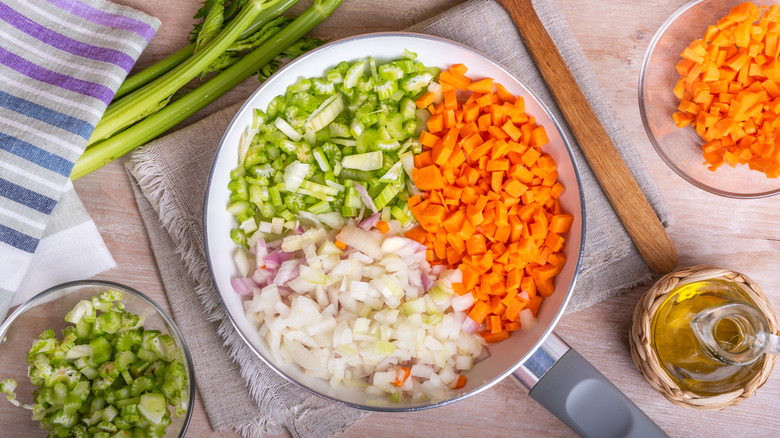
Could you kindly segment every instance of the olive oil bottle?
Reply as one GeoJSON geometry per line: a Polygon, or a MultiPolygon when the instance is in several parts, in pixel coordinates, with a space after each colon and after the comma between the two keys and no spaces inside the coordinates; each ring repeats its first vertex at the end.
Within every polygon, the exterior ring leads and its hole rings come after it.
{"type": "MultiPolygon", "coordinates": [[[[705,396],[710,396],[727,393],[745,386],[763,364],[764,360],[763,356],[749,364],[730,364],[717,357],[698,340],[691,326],[691,321],[700,311],[726,303],[742,303],[755,306],[753,300],[736,284],[722,280],[704,280],[683,285],[673,289],[661,303],[651,322],[653,348],[662,366],[671,379],[683,390],[705,396]]],[[[723,320],[712,332],[717,343],[725,349],[739,346],[750,340],[753,335],[748,328],[729,320],[723,320]]]]}

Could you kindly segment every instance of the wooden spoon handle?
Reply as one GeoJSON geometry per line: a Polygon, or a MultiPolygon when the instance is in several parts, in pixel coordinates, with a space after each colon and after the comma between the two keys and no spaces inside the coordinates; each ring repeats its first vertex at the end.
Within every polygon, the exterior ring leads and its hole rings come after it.
{"type": "Polygon", "coordinates": [[[660,221],[633,177],[586,98],[546,30],[536,14],[531,0],[499,0],[500,4],[506,9],[513,20],[547,83],[551,92],[601,186],[642,257],[654,272],[665,273],[675,269],[678,259],[677,252],[660,221]]]}

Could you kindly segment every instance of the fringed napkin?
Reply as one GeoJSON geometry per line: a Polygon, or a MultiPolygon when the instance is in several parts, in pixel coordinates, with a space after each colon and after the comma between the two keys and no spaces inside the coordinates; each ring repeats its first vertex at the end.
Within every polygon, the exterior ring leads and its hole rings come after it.
{"type": "Polygon", "coordinates": [[[0,273],[0,319],[4,318],[9,307],[21,303],[34,294],[48,287],[65,281],[88,278],[115,265],[96,228],[77,197],[69,178],[74,163],[84,151],[88,139],[115,92],[160,25],[158,20],[140,12],[101,0],[50,0],[46,1],[4,0],[0,5],[0,273]]]}
{"type": "MultiPolygon", "coordinates": [[[[321,437],[338,433],[363,417],[365,413],[315,397],[282,379],[260,361],[241,340],[227,319],[208,275],[202,237],[202,212],[205,187],[214,154],[223,133],[238,108],[237,104],[208,117],[200,122],[152,143],[135,153],[126,166],[135,182],[136,198],[149,232],[154,252],[177,323],[183,330],[194,359],[196,376],[206,409],[214,429],[235,428],[246,437],[286,430],[294,436],[321,437]]],[[[600,189],[580,152],[577,151],[588,214],[586,252],[576,293],[572,300],[570,310],[577,310],[614,295],[651,278],[652,274],[638,254],[600,189]]],[[[552,109],[556,106],[507,14],[492,0],[472,0],[415,27],[414,31],[443,36],[476,48],[505,66],[537,93],[552,109]]],[[[582,52],[551,0],[538,0],[536,9],[636,178],[665,224],[669,222],[669,214],[655,186],[602,92],[582,52]]]]}

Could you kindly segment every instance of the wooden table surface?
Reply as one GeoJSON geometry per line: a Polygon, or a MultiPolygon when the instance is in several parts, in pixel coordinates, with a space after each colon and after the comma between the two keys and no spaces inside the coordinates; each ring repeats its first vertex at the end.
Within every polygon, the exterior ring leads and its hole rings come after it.
{"type": "MultiPolygon", "coordinates": [[[[668,231],[680,254],[680,267],[706,263],[744,273],[761,285],[775,309],[780,309],[780,284],[776,256],[780,251],[780,197],[755,200],[731,200],[706,193],[681,180],[656,156],[642,126],[637,104],[637,84],[641,62],[651,38],[665,19],[688,0],[556,0],[576,39],[583,48],[597,76],[673,212],[675,221],[668,231]]],[[[640,407],[671,436],[776,436],[780,426],[780,377],[776,373],[756,395],[736,406],[717,412],[702,412],[673,405],[649,386],[635,368],[629,354],[627,335],[634,307],[645,287],[563,318],[555,330],[640,407]]],[[[516,384],[506,381],[478,395],[446,407],[410,413],[392,414],[373,413],[342,436],[573,436],[573,432],[528,397],[516,384]]],[[[129,284],[149,294],[165,307],[169,306],[124,168],[118,161],[76,182],[75,187],[119,266],[97,277],[129,284]]],[[[460,2],[456,0],[346,0],[334,15],[315,31],[315,35],[337,38],[374,31],[400,30],[442,12],[460,2]]],[[[152,14],[162,20],[162,27],[140,59],[139,66],[145,66],[182,46],[200,0],[113,0],[152,14]]],[[[232,431],[212,431],[199,398],[188,436],[236,436],[232,431]]],[[[252,78],[187,123],[247,97],[257,84],[252,78]]]]}

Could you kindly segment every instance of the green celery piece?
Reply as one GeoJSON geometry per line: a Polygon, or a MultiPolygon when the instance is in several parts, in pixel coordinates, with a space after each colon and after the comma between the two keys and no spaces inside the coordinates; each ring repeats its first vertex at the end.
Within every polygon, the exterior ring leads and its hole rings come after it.
{"type": "Polygon", "coordinates": [[[6,394],[6,399],[10,402],[18,407],[24,407],[16,398],[15,390],[18,385],[18,382],[12,379],[4,379],[0,384],[0,393],[6,394]]]}
{"type": "Polygon", "coordinates": [[[108,340],[105,337],[101,336],[91,340],[89,344],[93,350],[91,357],[92,362],[98,365],[110,359],[112,355],[112,347],[108,340]]]}
{"type": "Polygon", "coordinates": [[[123,98],[109,105],[100,121],[96,126],[88,142],[91,145],[108,138],[119,131],[136,122],[140,116],[167,98],[203,71],[222,53],[227,49],[267,6],[272,5],[281,0],[248,0],[236,18],[215,38],[203,47],[202,51],[197,55],[191,57],[153,82],[146,85],[134,93],[123,98]]]}
{"type": "Polygon", "coordinates": [[[146,392],[153,389],[155,385],[153,379],[148,376],[143,376],[134,380],[130,387],[130,392],[133,397],[137,397],[146,392]]]}
{"type": "Polygon", "coordinates": [[[73,388],[78,382],[80,378],[81,372],[73,366],[68,363],[61,363],[53,367],[52,368],[52,372],[46,380],[46,386],[52,386],[58,383],[63,383],[69,388],[73,388]]]}
{"type": "Polygon", "coordinates": [[[97,169],[158,136],[204,107],[254,74],[263,66],[272,60],[286,48],[298,40],[332,14],[343,0],[315,0],[314,4],[290,24],[268,41],[234,64],[226,69],[204,84],[138,123],[87,150],[77,161],[72,170],[71,178],[75,180],[97,169]]]}
{"type": "Polygon", "coordinates": [[[91,315],[94,311],[91,301],[85,300],[81,300],[65,317],[65,321],[75,324],[79,323],[85,315],[91,315]]]}
{"type": "Polygon", "coordinates": [[[133,345],[138,345],[141,343],[142,339],[141,333],[135,330],[120,332],[115,341],[115,347],[118,351],[122,351],[122,352],[130,350],[133,345]]]}
{"type": "Polygon", "coordinates": [[[109,334],[113,334],[117,332],[121,326],[121,317],[119,312],[104,312],[96,318],[96,322],[95,325],[96,329],[109,334]]]}
{"type": "Polygon", "coordinates": [[[74,415],[81,408],[83,401],[81,397],[75,394],[70,394],[66,396],[63,406],[63,410],[66,415],[74,415]]]}
{"type": "Polygon", "coordinates": [[[123,387],[118,389],[113,393],[115,400],[123,401],[124,400],[128,399],[131,395],[130,390],[130,386],[125,386],[123,387]]]}
{"type": "Polygon", "coordinates": [[[341,162],[342,166],[347,169],[351,169],[367,171],[371,171],[379,169],[382,167],[383,160],[381,151],[375,151],[359,154],[349,155],[344,157],[341,162]]]}
{"type": "Polygon", "coordinates": [[[165,397],[160,393],[148,393],[140,396],[140,402],[138,406],[138,411],[148,420],[153,424],[160,424],[162,421],[164,416],[167,412],[167,403],[165,397]]]}
{"type": "Polygon", "coordinates": [[[137,353],[137,357],[141,360],[148,363],[152,362],[157,359],[157,355],[152,351],[144,348],[139,348],[138,352],[137,353]]]}
{"type": "Polygon", "coordinates": [[[166,73],[192,56],[195,49],[195,43],[186,46],[162,60],[148,67],[142,71],[127,77],[120,86],[114,96],[114,101],[134,91],[166,73]]]}

